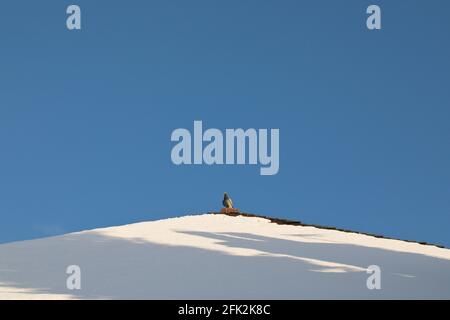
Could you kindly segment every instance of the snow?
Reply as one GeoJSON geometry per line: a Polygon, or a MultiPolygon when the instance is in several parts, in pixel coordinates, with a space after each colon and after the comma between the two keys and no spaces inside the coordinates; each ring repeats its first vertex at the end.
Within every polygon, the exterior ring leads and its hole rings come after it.
{"type": "Polygon", "coordinates": [[[330,299],[393,299],[450,298],[450,250],[438,247],[319,228],[276,224],[262,218],[250,217],[234,217],[217,214],[204,214],[86,231],[55,237],[0,245],[0,299],[313,299],[317,298],[330,299]],[[67,275],[66,270],[69,265],[78,265],[81,269],[81,290],[69,290],[66,286],[67,275]],[[372,265],[378,265],[381,269],[381,290],[368,290],[366,283],[368,277],[367,268],[372,265]]]}

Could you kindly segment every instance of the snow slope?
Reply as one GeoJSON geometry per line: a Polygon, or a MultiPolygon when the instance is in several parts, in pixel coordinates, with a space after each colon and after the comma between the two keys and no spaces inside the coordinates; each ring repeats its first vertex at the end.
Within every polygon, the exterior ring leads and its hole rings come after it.
{"type": "Polygon", "coordinates": [[[396,240],[382,239],[359,234],[301,226],[279,225],[262,218],[205,214],[87,231],[49,238],[0,245],[0,299],[112,299],[116,298],[157,299],[240,299],[357,298],[368,299],[391,298],[441,298],[450,299],[450,250],[441,248],[396,240]],[[66,285],[66,268],[70,265],[78,265],[81,269],[82,290],[67,290],[66,285]],[[381,269],[381,290],[369,290],[366,285],[367,269],[371,265],[378,265],[381,269]]]}

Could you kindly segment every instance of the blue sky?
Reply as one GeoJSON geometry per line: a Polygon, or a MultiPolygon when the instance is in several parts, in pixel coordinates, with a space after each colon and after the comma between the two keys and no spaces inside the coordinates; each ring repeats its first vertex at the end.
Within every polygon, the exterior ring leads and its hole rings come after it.
{"type": "Polygon", "coordinates": [[[402,238],[440,243],[450,247],[450,124],[449,1],[330,1],[182,0],[130,1],[46,1],[3,1],[0,11],[0,242],[34,238],[103,226],[117,225],[220,209],[223,191],[229,192],[238,208],[244,211],[382,234],[402,238]],[[260,176],[257,166],[173,166],[170,156],[171,148],[170,133],[177,128],[192,128],[194,120],[202,120],[206,128],[280,128],[280,172],[274,176],[260,176]],[[82,31],[68,31],[65,26],[66,7],[73,3],[80,5],[82,12],[82,31]],[[377,3],[382,9],[382,31],[368,31],[365,25],[366,7],[377,3]]]}

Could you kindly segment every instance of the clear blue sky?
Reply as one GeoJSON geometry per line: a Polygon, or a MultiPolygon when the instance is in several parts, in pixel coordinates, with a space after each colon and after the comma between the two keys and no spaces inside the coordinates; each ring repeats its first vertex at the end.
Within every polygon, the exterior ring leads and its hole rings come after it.
{"type": "Polygon", "coordinates": [[[238,208],[244,211],[406,238],[450,245],[450,36],[450,1],[285,0],[281,1],[233,0],[71,1],[18,1],[2,1],[0,12],[0,242],[34,238],[79,230],[150,220],[220,209],[223,192],[228,190],[238,208]],[[280,128],[280,173],[274,177],[260,176],[258,166],[174,166],[170,158],[172,130],[183,127],[192,128],[193,120],[201,120],[207,128],[280,128]],[[65,27],[66,7],[74,2],[82,8],[82,31],[69,32],[65,27]],[[382,31],[367,31],[365,10],[372,3],[382,7],[382,31]]]}

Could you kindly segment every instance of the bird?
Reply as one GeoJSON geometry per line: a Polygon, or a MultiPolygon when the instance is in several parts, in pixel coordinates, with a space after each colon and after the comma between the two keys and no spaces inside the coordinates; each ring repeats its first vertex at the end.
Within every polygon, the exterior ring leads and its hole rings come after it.
{"type": "Polygon", "coordinates": [[[233,203],[231,199],[226,192],[224,193],[223,206],[226,208],[233,208],[233,203]]]}

